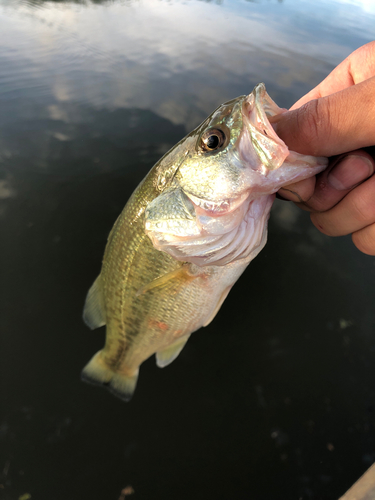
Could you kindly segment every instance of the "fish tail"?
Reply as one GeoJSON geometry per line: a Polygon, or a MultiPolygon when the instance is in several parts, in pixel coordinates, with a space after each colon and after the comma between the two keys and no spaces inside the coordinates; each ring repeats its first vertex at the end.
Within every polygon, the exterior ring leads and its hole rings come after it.
{"type": "Polygon", "coordinates": [[[83,369],[81,375],[82,380],[88,383],[96,385],[100,385],[108,389],[112,393],[124,401],[128,401],[131,399],[136,387],[138,376],[138,369],[133,375],[128,375],[122,372],[119,372],[108,366],[101,354],[103,351],[98,351],[83,369]]]}

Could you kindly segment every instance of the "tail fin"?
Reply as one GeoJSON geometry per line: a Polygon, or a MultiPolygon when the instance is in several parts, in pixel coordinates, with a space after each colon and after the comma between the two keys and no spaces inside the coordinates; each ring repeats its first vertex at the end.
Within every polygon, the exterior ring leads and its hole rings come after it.
{"type": "Polygon", "coordinates": [[[136,387],[138,376],[138,369],[134,374],[130,376],[123,373],[117,372],[108,366],[103,359],[101,355],[101,351],[98,351],[81,372],[81,379],[85,382],[96,385],[101,385],[108,389],[113,394],[124,401],[130,401],[136,387]]]}

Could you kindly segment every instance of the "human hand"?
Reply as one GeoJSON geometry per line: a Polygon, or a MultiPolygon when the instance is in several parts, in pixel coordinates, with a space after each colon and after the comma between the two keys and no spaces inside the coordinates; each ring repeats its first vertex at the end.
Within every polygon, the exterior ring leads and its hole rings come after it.
{"type": "Polygon", "coordinates": [[[291,150],[304,154],[332,157],[329,165],[325,171],[315,177],[285,187],[278,192],[285,199],[295,201],[298,206],[311,212],[311,221],[323,233],[332,236],[351,234],[354,243],[358,249],[367,254],[375,255],[375,161],[375,135],[375,42],[371,42],[355,51],[329,74],[326,79],[301,99],[288,111],[275,117],[273,124],[277,133],[281,137],[291,150]],[[361,149],[371,147],[365,151],[361,149]]]}

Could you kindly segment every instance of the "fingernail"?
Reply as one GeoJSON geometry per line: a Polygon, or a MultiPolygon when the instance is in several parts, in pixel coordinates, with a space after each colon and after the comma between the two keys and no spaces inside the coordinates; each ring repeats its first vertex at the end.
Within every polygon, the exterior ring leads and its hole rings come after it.
{"type": "Polygon", "coordinates": [[[297,202],[302,203],[303,203],[303,201],[300,195],[296,192],[291,190],[292,189],[280,188],[278,192],[284,200],[297,202]]]}
{"type": "Polygon", "coordinates": [[[327,179],[328,184],[335,189],[340,191],[343,190],[347,190],[351,189],[359,183],[366,179],[373,174],[374,170],[372,162],[367,158],[363,156],[349,155],[337,163],[330,172],[327,179]]]}

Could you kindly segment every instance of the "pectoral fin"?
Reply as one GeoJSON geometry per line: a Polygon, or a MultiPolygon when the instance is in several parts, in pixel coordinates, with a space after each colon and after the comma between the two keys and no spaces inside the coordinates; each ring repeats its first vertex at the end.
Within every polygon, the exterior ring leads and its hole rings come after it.
{"type": "Polygon", "coordinates": [[[194,275],[189,272],[189,265],[183,265],[175,270],[165,274],[154,280],[142,287],[137,291],[136,296],[139,296],[153,289],[158,287],[162,287],[168,284],[173,280],[175,280],[176,284],[180,283],[182,285],[194,280],[201,275],[194,275]]]}
{"type": "Polygon", "coordinates": [[[186,335],[180,339],[175,343],[163,350],[156,353],[156,363],[158,367],[162,368],[168,365],[174,361],[180,353],[187,341],[190,335],[186,335]]]}
{"type": "Polygon", "coordinates": [[[100,276],[99,275],[89,290],[87,295],[83,313],[83,319],[87,326],[91,329],[95,329],[105,325],[106,323],[105,311],[104,306],[104,302],[101,289],[100,276]]]}

